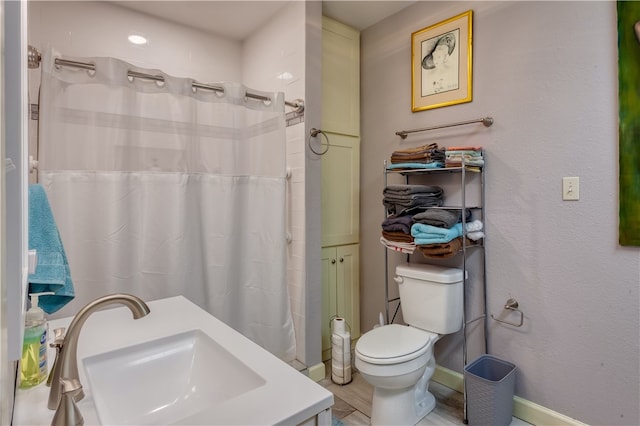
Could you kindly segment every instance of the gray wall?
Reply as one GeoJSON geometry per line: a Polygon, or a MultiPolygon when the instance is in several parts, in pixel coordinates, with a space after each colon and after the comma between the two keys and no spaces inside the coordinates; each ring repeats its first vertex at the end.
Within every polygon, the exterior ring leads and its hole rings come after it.
{"type": "MultiPolygon", "coordinates": [[[[509,296],[517,299],[525,315],[523,328],[504,327],[489,318],[489,352],[518,365],[516,395],[589,424],[640,425],[639,402],[640,249],[618,246],[617,39],[616,2],[421,2],[361,32],[361,80],[362,104],[361,189],[361,295],[363,331],[372,328],[384,306],[383,250],[378,241],[382,216],[381,193],[383,187],[382,162],[396,149],[438,142],[441,146],[482,145],[486,150],[486,239],[488,312],[498,315],[509,296]],[[410,94],[411,33],[473,8],[474,12],[473,102],[412,114],[410,94]],[[491,114],[496,123],[489,129],[476,125],[409,136],[405,141],[394,135],[396,131],[477,118],[491,114]],[[580,176],[580,201],[561,201],[562,176],[580,176]]],[[[440,365],[462,372],[460,336],[450,336],[437,343],[436,357],[440,365]]]]}

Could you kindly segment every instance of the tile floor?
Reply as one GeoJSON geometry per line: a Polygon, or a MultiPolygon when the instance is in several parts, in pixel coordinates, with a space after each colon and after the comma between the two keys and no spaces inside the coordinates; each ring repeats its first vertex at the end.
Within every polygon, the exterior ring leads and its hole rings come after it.
{"type": "MultiPolygon", "coordinates": [[[[358,372],[353,373],[352,382],[346,385],[339,385],[332,382],[330,376],[331,366],[328,362],[325,370],[330,373],[320,383],[334,394],[334,405],[331,410],[335,417],[343,422],[344,426],[355,426],[370,425],[371,405],[373,390],[372,386],[365,381],[358,372]]],[[[434,382],[430,386],[430,390],[436,398],[436,408],[419,422],[419,426],[463,426],[463,397],[461,393],[434,382]]],[[[529,424],[515,417],[510,426],[524,426],[529,424]]]]}

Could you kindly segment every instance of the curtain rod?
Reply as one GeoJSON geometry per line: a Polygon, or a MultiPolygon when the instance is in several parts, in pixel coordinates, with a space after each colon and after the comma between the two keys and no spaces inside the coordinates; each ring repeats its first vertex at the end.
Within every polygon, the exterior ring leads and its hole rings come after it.
{"type": "MultiPolygon", "coordinates": [[[[96,67],[95,64],[64,59],[55,58],[55,66],[66,66],[95,71],[96,67]]],[[[39,51],[32,46],[29,46],[28,55],[29,68],[37,68],[41,60],[41,55],[39,51]]],[[[139,78],[164,82],[164,76],[158,75],[148,74],[136,71],[128,70],[128,76],[134,78],[139,78]]],[[[224,93],[224,87],[202,83],[195,81],[191,85],[196,88],[215,91],[224,93]]],[[[297,114],[304,112],[304,101],[300,99],[293,101],[285,101],[285,105],[294,108],[297,114]]],[[[247,92],[246,97],[257,100],[264,101],[271,101],[270,97],[264,96],[257,94],[247,92]]]]}
{"type": "Polygon", "coordinates": [[[409,133],[421,132],[450,127],[470,124],[475,123],[482,123],[486,127],[490,127],[493,123],[493,118],[489,117],[484,117],[484,118],[454,123],[435,126],[426,128],[409,130],[404,130],[396,132],[396,135],[400,136],[402,139],[406,139],[406,138],[409,133]]]}

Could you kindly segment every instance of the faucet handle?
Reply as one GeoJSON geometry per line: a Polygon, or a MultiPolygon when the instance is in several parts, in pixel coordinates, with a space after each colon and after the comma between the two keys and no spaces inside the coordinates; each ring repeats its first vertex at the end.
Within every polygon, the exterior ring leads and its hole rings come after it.
{"type": "Polygon", "coordinates": [[[52,426],[80,426],[84,424],[84,419],[75,401],[76,395],[82,392],[82,387],[78,381],[74,380],[69,380],[65,378],[60,378],[61,398],[51,423],[52,426]]]}
{"type": "Polygon", "coordinates": [[[46,386],[50,387],[53,380],[54,375],[54,371],[59,368],[58,363],[61,351],[64,345],[65,331],[65,327],[53,329],[53,341],[49,343],[49,346],[56,349],[56,354],[49,374],[46,382],[46,386]]]}
{"type": "Polygon", "coordinates": [[[50,347],[55,348],[60,348],[62,347],[64,342],[65,334],[66,329],[63,327],[59,327],[61,328],[55,328],[53,331],[53,339],[49,344],[50,347]]]}

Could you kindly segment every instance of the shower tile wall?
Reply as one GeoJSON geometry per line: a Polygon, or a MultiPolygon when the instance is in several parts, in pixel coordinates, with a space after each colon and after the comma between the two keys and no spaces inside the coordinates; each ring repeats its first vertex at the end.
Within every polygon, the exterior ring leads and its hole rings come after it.
{"type": "MultiPolygon", "coordinates": [[[[243,42],[216,36],[146,15],[118,6],[102,2],[87,1],[65,2],[43,1],[29,1],[28,6],[28,42],[42,52],[50,45],[65,56],[105,56],[116,57],[142,67],[159,69],[170,75],[193,78],[201,82],[241,81],[251,88],[267,91],[283,91],[287,100],[304,99],[305,84],[304,35],[305,16],[304,2],[290,2],[262,29],[243,42]],[[148,36],[149,44],[143,47],[128,44],[127,37],[133,30],[148,36]]],[[[293,175],[288,184],[288,221],[292,240],[288,250],[289,291],[298,348],[297,359],[304,362],[306,358],[305,349],[305,215],[304,211],[305,187],[304,122],[287,128],[287,163],[293,175]]],[[[30,102],[36,102],[39,84],[40,70],[29,70],[29,84],[30,102]]],[[[33,120],[30,124],[30,155],[36,156],[37,123],[33,120]]],[[[31,174],[31,181],[35,182],[35,174],[31,174]]]]}

